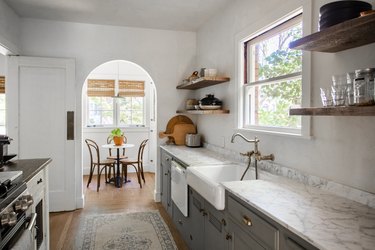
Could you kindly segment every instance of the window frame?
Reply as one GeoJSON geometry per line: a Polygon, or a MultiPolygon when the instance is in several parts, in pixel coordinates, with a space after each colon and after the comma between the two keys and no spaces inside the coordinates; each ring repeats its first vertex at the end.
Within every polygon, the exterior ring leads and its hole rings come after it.
{"type": "Polygon", "coordinates": [[[119,85],[118,86],[119,79],[116,78],[110,79],[107,77],[104,79],[95,75],[93,75],[90,79],[107,80],[114,80],[115,82],[115,97],[112,98],[113,104],[113,123],[109,125],[100,124],[96,125],[90,125],[89,122],[90,113],[89,104],[89,97],[87,94],[87,82],[89,79],[86,79],[85,100],[86,107],[85,114],[86,112],[85,127],[88,128],[108,128],[115,127],[126,128],[130,128],[147,127],[146,120],[147,122],[147,113],[146,109],[147,101],[146,97],[147,95],[146,80],[128,80],[131,81],[143,81],[145,86],[144,93],[146,94],[142,97],[143,99],[143,110],[142,108],[143,116],[143,124],[136,125],[130,124],[125,124],[127,125],[120,124],[120,114],[121,112],[120,107],[120,103],[115,99],[118,98],[122,98],[117,96],[119,85]]]}
{"type": "MultiPolygon", "coordinates": [[[[245,86],[244,78],[245,72],[244,68],[245,63],[244,58],[245,48],[244,43],[260,35],[266,31],[276,27],[288,20],[302,13],[302,23],[303,21],[302,32],[303,36],[311,33],[311,18],[312,6],[309,1],[303,1],[302,6],[287,6],[271,14],[277,18],[267,17],[263,19],[259,20],[243,30],[236,35],[236,74],[235,79],[237,83],[236,91],[237,101],[236,124],[237,130],[251,131],[257,133],[261,133],[288,136],[303,138],[311,138],[311,134],[310,117],[305,116],[301,117],[301,129],[294,129],[277,127],[253,126],[244,126],[245,120],[245,86]],[[293,12],[289,10],[294,9],[293,12]]],[[[310,106],[310,89],[311,67],[311,52],[302,51],[302,98],[301,102],[302,106],[310,106]]]]}

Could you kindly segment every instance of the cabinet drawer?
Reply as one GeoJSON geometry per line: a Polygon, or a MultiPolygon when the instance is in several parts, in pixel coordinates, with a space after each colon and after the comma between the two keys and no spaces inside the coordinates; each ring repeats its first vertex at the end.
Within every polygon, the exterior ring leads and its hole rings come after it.
{"type": "Polygon", "coordinates": [[[233,221],[239,225],[241,229],[250,234],[256,239],[262,242],[262,245],[264,245],[271,249],[278,249],[279,241],[279,232],[277,228],[276,228],[266,221],[241,204],[230,196],[228,196],[228,212],[231,217],[233,221]]]}
{"type": "Polygon", "coordinates": [[[162,149],[161,152],[161,164],[164,166],[172,165],[171,164],[172,157],[162,149]]]}
{"type": "Polygon", "coordinates": [[[38,172],[32,179],[27,182],[27,186],[29,191],[32,195],[35,195],[40,192],[43,188],[45,183],[44,172],[43,170],[42,170],[38,172]]]}

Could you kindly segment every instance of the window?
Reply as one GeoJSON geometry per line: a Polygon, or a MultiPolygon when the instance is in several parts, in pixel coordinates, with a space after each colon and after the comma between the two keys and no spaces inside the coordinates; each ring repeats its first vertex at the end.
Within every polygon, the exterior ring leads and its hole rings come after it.
{"type": "Polygon", "coordinates": [[[299,50],[291,50],[288,48],[289,42],[302,37],[302,14],[296,15],[270,29],[265,29],[256,35],[244,40],[242,43],[243,49],[241,50],[242,58],[242,76],[243,110],[242,119],[243,127],[251,129],[292,133],[299,133],[301,130],[301,118],[298,116],[288,116],[290,106],[297,107],[301,107],[302,97],[302,52],[299,50]]]}
{"type": "Polygon", "coordinates": [[[88,105],[87,126],[143,126],[145,121],[144,102],[145,91],[144,90],[144,81],[111,80],[95,79],[89,79],[87,82],[87,93],[88,99],[87,101],[88,105]]]}
{"type": "Polygon", "coordinates": [[[0,134],[6,134],[6,107],[5,90],[5,78],[4,76],[0,76],[0,134]]]}

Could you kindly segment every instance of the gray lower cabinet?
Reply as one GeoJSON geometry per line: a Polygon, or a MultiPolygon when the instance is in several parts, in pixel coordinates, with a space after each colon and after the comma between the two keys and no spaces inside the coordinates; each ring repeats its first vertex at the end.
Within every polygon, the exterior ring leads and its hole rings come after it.
{"type": "Polygon", "coordinates": [[[190,232],[188,236],[188,242],[189,248],[194,250],[209,249],[223,250],[228,249],[227,233],[226,228],[226,220],[224,211],[219,211],[217,210],[193,189],[189,187],[189,214],[191,226],[190,227],[190,232]]]}
{"type": "Polygon", "coordinates": [[[162,186],[161,195],[161,200],[162,204],[168,213],[171,218],[172,216],[172,210],[171,189],[171,166],[172,156],[165,151],[165,150],[161,149],[161,188],[162,186]]]}
{"type": "Polygon", "coordinates": [[[226,195],[226,209],[228,217],[228,230],[231,240],[229,249],[238,250],[246,249],[255,250],[261,249],[274,250],[318,250],[318,249],[274,221],[270,218],[248,204],[238,198],[227,192],[226,195]]]}

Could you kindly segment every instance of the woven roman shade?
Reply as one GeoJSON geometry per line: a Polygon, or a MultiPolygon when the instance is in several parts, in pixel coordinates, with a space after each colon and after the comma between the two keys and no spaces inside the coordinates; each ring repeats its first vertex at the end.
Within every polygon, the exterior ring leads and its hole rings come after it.
{"type": "Polygon", "coordinates": [[[93,97],[93,96],[98,97],[113,97],[115,94],[115,80],[97,79],[88,79],[87,84],[87,95],[93,97]]]}
{"type": "Polygon", "coordinates": [[[0,94],[4,94],[5,92],[5,76],[0,76],[0,94]]]}
{"type": "Polygon", "coordinates": [[[144,81],[139,81],[123,80],[119,80],[119,90],[118,95],[122,97],[143,97],[145,96],[144,85],[144,81]]]}

